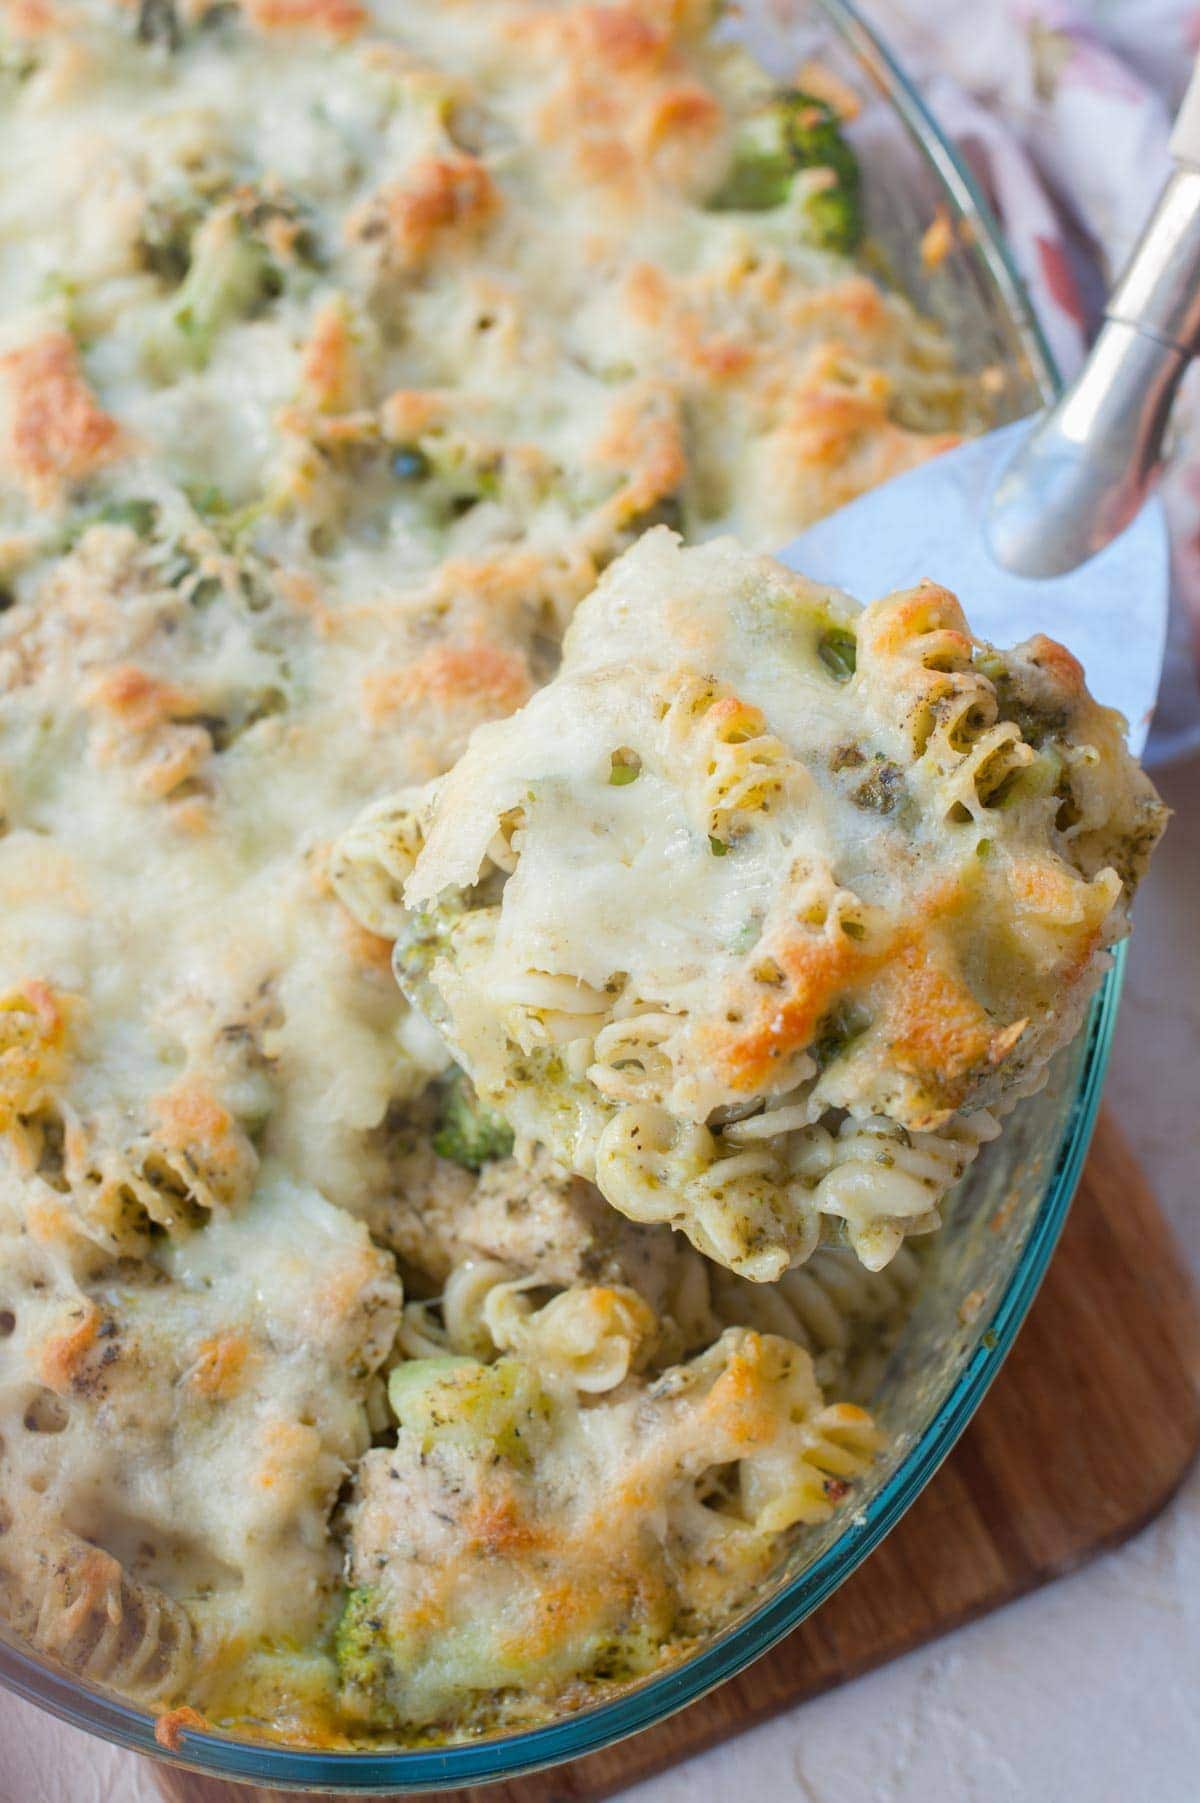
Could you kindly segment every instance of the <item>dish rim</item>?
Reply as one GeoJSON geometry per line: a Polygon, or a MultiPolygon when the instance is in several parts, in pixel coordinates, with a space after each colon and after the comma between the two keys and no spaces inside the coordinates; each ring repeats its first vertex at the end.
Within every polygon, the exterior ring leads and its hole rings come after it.
{"type": "MultiPolygon", "coordinates": [[[[409,1795],[508,1779],[594,1753],[666,1719],[748,1667],[821,1605],[893,1528],[947,1456],[997,1374],[1037,1293],[1066,1218],[1090,1142],[1109,1058],[1126,958],[1122,943],[1089,1011],[1084,1052],[1076,1091],[1062,1118],[1049,1177],[1027,1240],[985,1334],[925,1429],[871,1502],[850,1517],[835,1541],[770,1599],[700,1651],[622,1695],[541,1726],[448,1746],[385,1751],[321,1752],[184,1727],[180,1749],[165,1748],[154,1736],[156,1717],[0,1638],[0,1685],[65,1722],[122,1747],[205,1775],[293,1790],[409,1795]]],[[[973,230],[974,244],[1020,344],[1032,386],[1049,402],[1062,387],[1057,367],[996,219],[971,172],[882,38],[859,13],[854,0],[808,0],[886,97],[934,172],[956,216],[973,230]]]]}

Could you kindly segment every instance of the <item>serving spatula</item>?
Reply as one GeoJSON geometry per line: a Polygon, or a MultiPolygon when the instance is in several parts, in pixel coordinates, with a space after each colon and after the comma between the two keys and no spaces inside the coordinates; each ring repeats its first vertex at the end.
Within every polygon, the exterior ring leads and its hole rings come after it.
{"type": "Polygon", "coordinates": [[[994,642],[1011,645],[1041,630],[1064,642],[1082,662],[1093,694],[1126,715],[1135,752],[1144,746],[1162,667],[1168,608],[1168,550],[1161,504],[1150,495],[1160,470],[1163,436],[1181,375],[1200,344],[1200,73],[1194,75],[1173,132],[1171,150],[1176,166],[1108,304],[1102,329],[1080,374],[1048,412],[995,430],[878,487],[810,528],[779,554],[793,569],[867,600],[928,577],[957,593],[975,632],[994,642]]]}

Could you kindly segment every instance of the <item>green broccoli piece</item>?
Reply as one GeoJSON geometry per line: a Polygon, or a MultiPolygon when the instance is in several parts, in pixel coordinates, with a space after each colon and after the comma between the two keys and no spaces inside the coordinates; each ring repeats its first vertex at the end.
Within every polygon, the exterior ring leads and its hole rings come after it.
{"type": "Polygon", "coordinates": [[[513,1148],[515,1134],[504,1119],[485,1107],[478,1099],[469,1081],[461,1071],[457,1071],[443,1084],[436,1129],[432,1139],[434,1150],[441,1156],[477,1172],[487,1162],[508,1156],[513,1148]]]}
{"type": "Polygon", "coordinates": [[[497,1454],[522,1470],[529,1465],[534,1441],[551,1417],[552,1403],[529,1364],[506,1356],[489,1365],[457,1354],[403,1361],[389,1373],[388,1399],[401,1427],[421,1436],[427,1447],[442,1439],[477,1447],[485,1442],[497,1454]]]}
{"type": "Polygon", "coordinates": [[[202,227],[193,240],[190,267],[172,308],[172,321],[189,348],[187,360],[200,367],[207,362],[215,334],[230,321],[251,316],[268,299],[279,293],[280,278],[264,246],[249,233],[241,220],[227,213],[217,213],[202,227]]]}
{"type": "Polygon", "coordinates": [[[859,1038],[864,1035],[871,1025],[871,1018],[862,1005],[852,1000],[842,999],[819,1022],[808,1050],[820,1072],[846,1054],[859,1038]]]}
{"type": "Polygon", "coordinates": [[[340,1684],[354,1699],[357,1713],[374,1714],[374,1705],[387,1683],[391,1670],[384,1619],[373,1591],[364,1587],[350,1589],[334,1632],[333,1650],[340,1684]]]}
{"type": "Polygon", "coordinates": [[[822,172],[823,182],[807,184],[802,208],[812,241],[817,247],[848,253],[861,241],[863,226],[859,161],[843,135],[836,113],[825,101],[795,89],[778,95],[745,120],[735,140],[733,160],[725,182],[708,204],[715,211],[760,211],[778,208],[790,198],[796,176],[803,173],[822,172]]]}
{"type": "Polygon", "coordinates": [[[58,551],[69,552],[92,527],[100,525],[128,527],[138,537],[149,542],[153,537],[159,520],[159,506],[152,500],[141,497],[132,497],[124,499],[112,499],[84,513],[63,530],[57,541],[58,551]]]}
{"type": "Polygon", "coordinates": [[[453,931],[464,915],[465,904],[460,892],[448,891],[430,907],[409,911],[393,947],[393,968],[396,979],[405,996],[437,1026],[441,1020],[436,995],[431,992],[428,979],[435,962],[447,953],[453,931]]]}
{"type": "Polygon", "coordinates": [[[824,667],[837,681],[846,682],[855,674],[857,665],[857,645],[854,633],[840,627],[831,627],[822,634],[817,645],[818,655],[824,667]]]}
{"type": "Polygon", "coordinates": [[[217,332],[232,321],[251,317],[282,290],[282,275],[265,246],[235,211],[223,207],[210,215],[191,237],[187,273],[174,298],[166,325],[155,336],[148,349],[155,374],[168,378],[184,369],[200,370],[209,362],[217,332]]]}

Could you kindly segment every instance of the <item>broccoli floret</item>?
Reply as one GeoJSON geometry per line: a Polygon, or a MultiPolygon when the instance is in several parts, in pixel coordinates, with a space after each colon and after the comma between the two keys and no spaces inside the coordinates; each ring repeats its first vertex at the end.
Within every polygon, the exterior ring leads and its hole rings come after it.
{"type": "Polygon", "coordinates": [[[436,1130],[432,1140],[434,1150],[441,1156],[477,1172],[485,1163],[510,1155],[514,1141],[513,1131],[501,1117],[485,1107],[478,1099],[469,1081],[462,1072],[456,1072],[443,1085],[436,1130]]]}
{"type": "Polygon", "coordinates": [[[130,497],[123,499],[112,499],[84,513],[63,530],[57,542],[57,548],[64,553],[70,551],[91,527],[101,525],[128,527],[139,538],[148,541],[153,538],[159,519],[158,503],[143,497],[130,497]]]}
{"type": "Polygon", "coordinates": [[[551,1417],[553,1404],[529,1365],[507,1356],[490,1365],[467,1357],[444,1355],[404,1361],[391,1371],[388,1381],[388,1399],[401,1427],[421,1436],[428,1447],[438,1440],[458,1441],[477,1448],[484,1441],[503,1459],[523,1470],[530,1462],[534,1442],[551,1417]]]}
{"type": "Polygon", "coordinates": [[[846,682],[855,674],[857,665],[857,646],[855,634],[843,628],[833,627],[822,633],[817,646],[818,656],[826,669],[837,681],[846,682]]]}
{"type": "MultiPolygon", "coordinates": [[[[202,369],[209,361],[217,333],[230,322],[252,317],[283,290],[283,274],[251,220],[234,206],[222,206],[209,215],[191,235],[187,245],[187,272],[173,299],[167,320],[148,345],[149,360],[156,375],[167,378],[184,369],[202,369]]],[[[181,253],[181,241],[173,243],[163,268],[181,253]]]]}
{"type": "Polygon", "coordinates": [[[184,362],[200,368],[208,361],[215,336],[222,327],[236,319],[249,317],[267,300],[279,292],[281,278],[264,246],[248,232],[243,222],[231,213],[217,212],[203,225],[193,238],[189,271],[177,294],[170,318],[179,338],[184,362]]]}
{"type": "Polygon", "coordinates": [[[871,1024],[870,1016],[861,1005],[853,1001],[842,1000],[820,1020],[808,1049],[820,1072],[843,1056],[868,1029],[871,1024]]]}
{"type": "Polygon", "coordinates": [[[334,1635],[334,1656],[341,1686],[370,1711],[372,1699],[378,1697],[386,1685],[390,1668],[384,1622],[377,1600],[370,1588],[349,1589],[334,1635]]]}
{"type": "Polygon", "coordinates": [[[862,237],[861,177],[857,158],[845,139],[836,114],[825,101],[795,89],[778,95],[745,121],[736,137],[732,164],[724,184],[708,205],[720,211],[765,211],[782,205],[790,198],[796,176],[819,173],[822,179],[805,182],[803,208],[811,239],[819,247],[844,252],[853,250],[862,237]]]}

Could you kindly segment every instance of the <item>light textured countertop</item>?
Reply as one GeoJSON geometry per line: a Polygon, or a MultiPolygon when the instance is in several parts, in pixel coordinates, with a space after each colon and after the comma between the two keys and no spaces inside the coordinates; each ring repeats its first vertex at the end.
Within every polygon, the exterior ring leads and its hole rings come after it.
{"type": "MultiPolygon", "coordinates": [[[[767,1803],[1153,1803],[1194,1803],[1200,1792],[1200,1474],[1195,1472],[1169,1510],[1132,1543],[1017,1604],[626,1793],[627,1803],[688,1803],[753,1797],[767,1803]]],[[[1200,1157],[1200,954],[1200,761],[1167,773],[1160,786],[1177,815],[1141,899],[1107,1097],[1139,1154],[1200,1283],[1200,1213],[1196,1196],[1200,1157]]],[[[0,1695],[0,1803],[161,1803],[150,1766],[60,1725],[31,1707],[0,1695]]]]}

